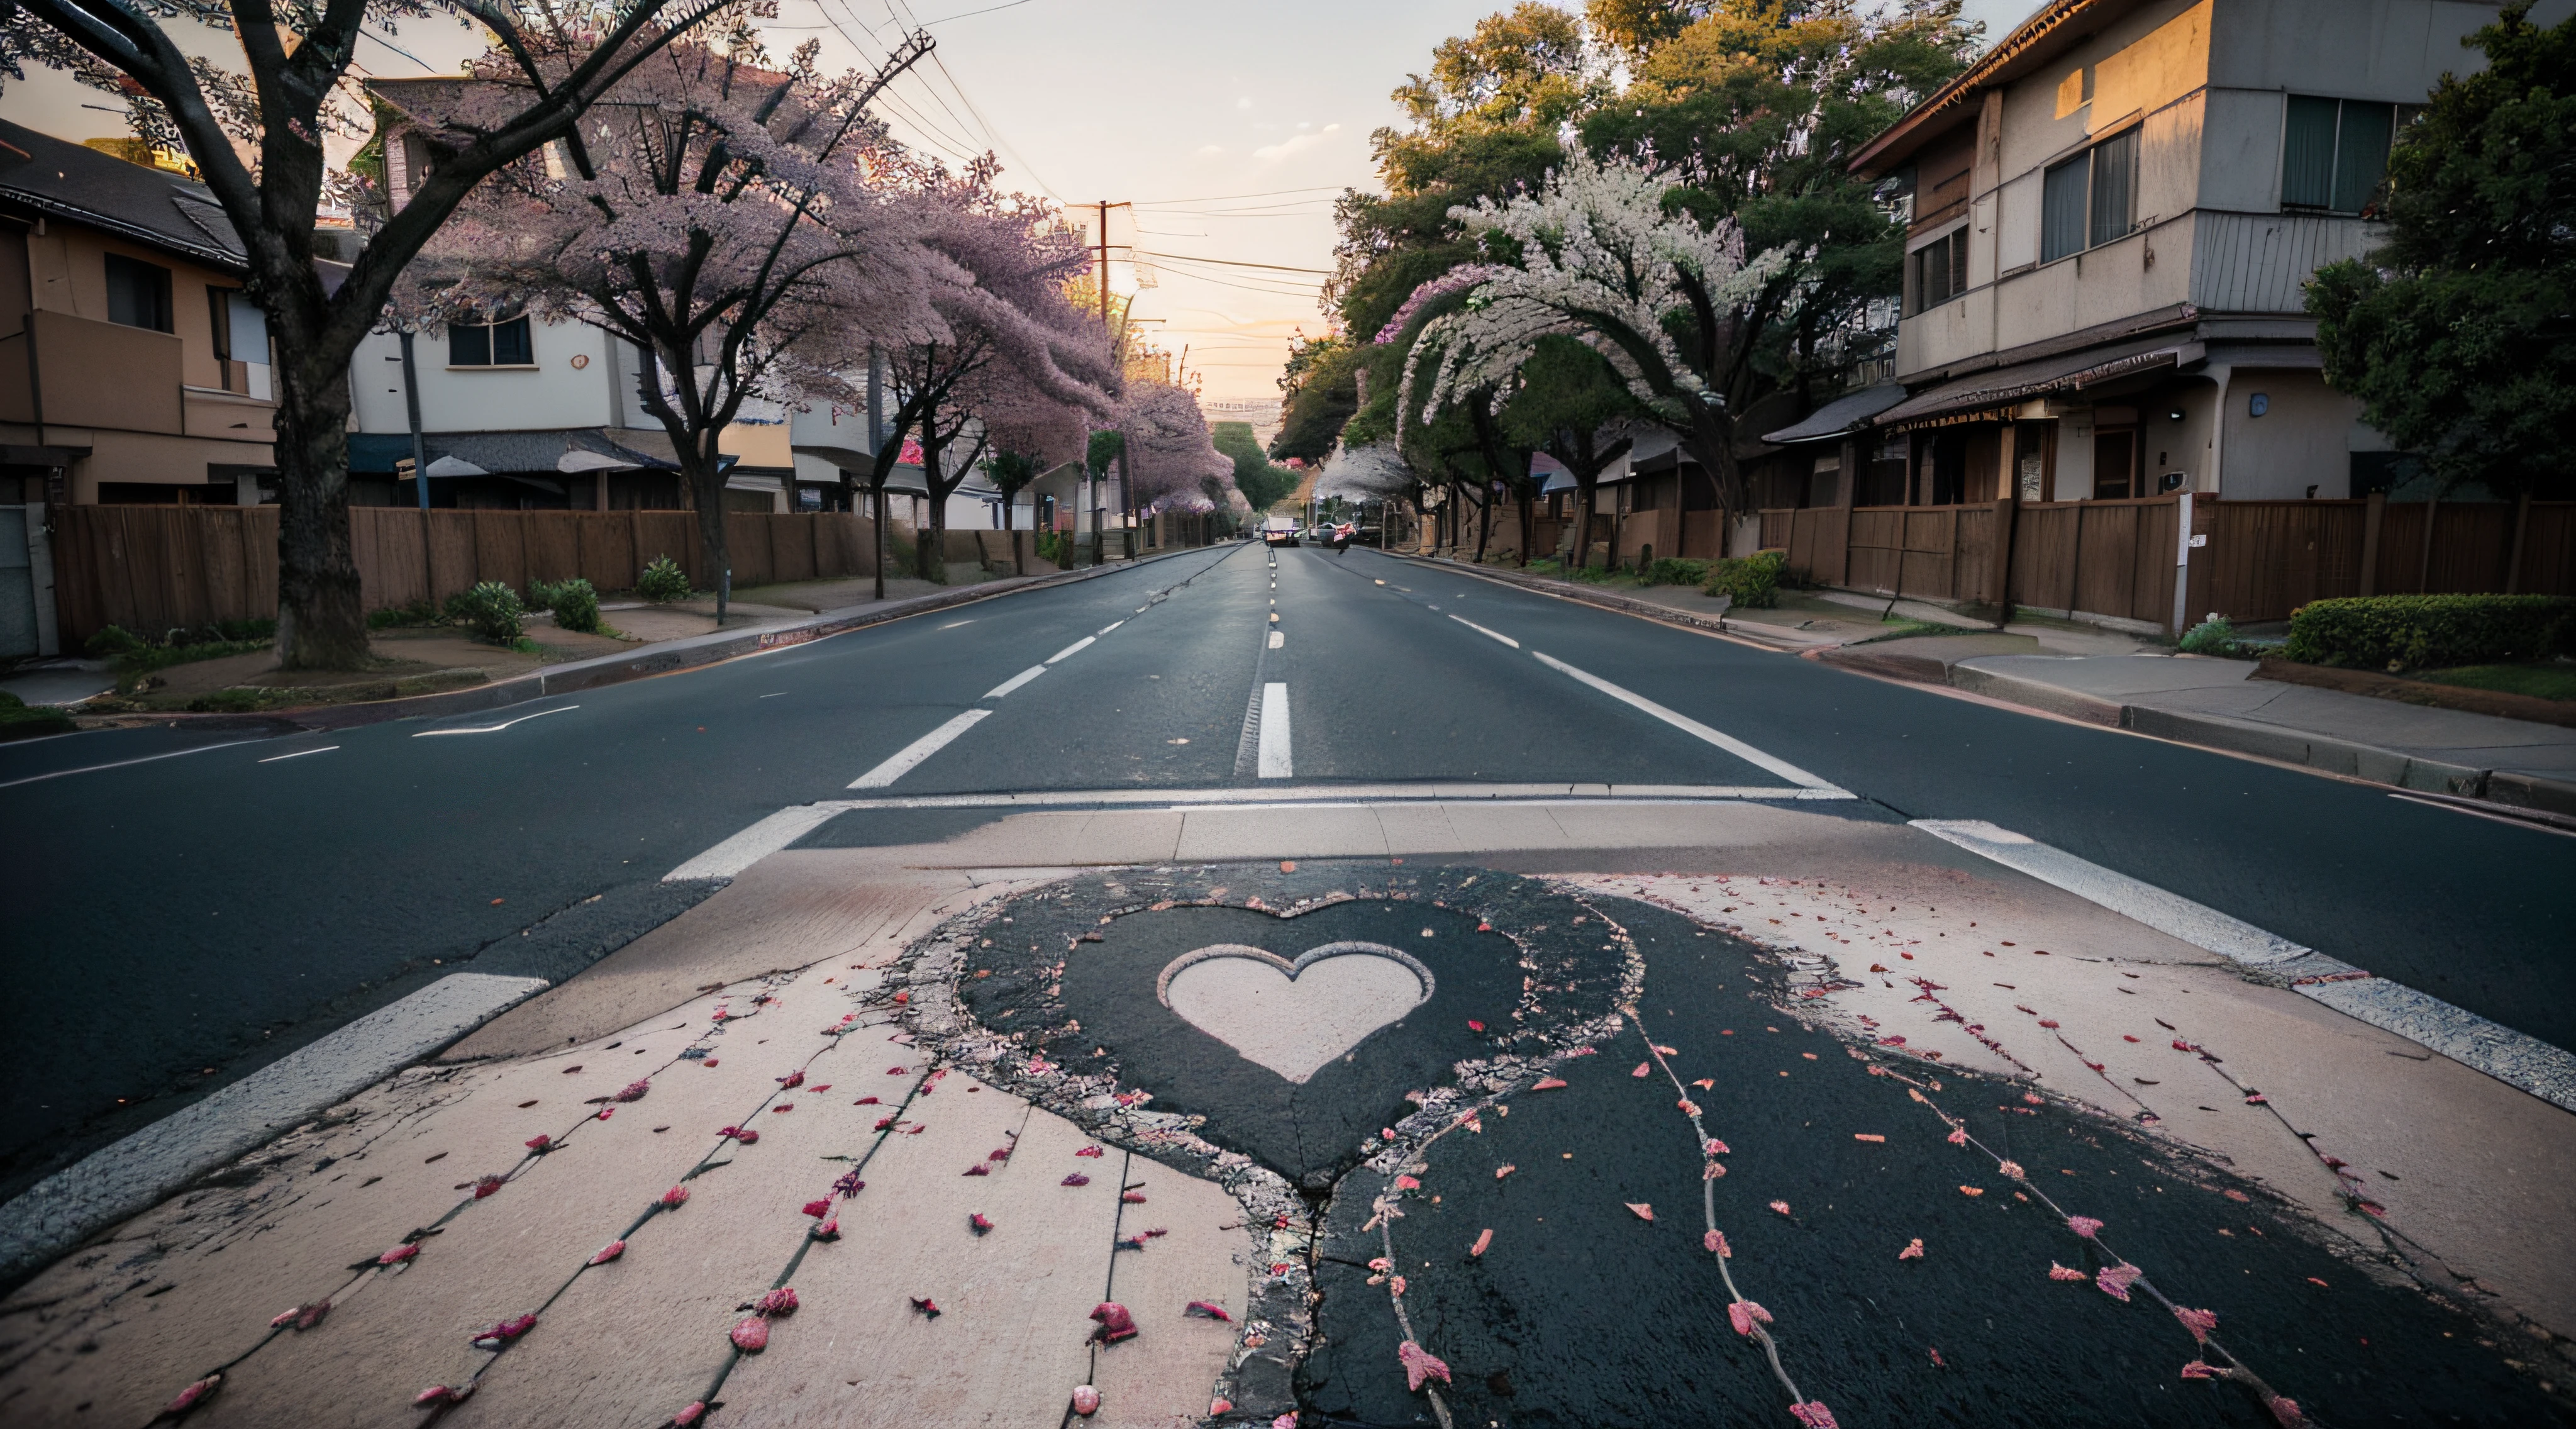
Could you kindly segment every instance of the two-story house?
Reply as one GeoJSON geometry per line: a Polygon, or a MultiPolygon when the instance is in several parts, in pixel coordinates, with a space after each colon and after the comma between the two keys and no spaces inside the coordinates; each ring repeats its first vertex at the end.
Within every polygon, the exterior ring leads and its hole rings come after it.
{"type": "Polygon", "coordinates": [[[2184,490],[2241,499],[2357,496],[2388,485],[2395,458],[2352,400],[2325,385],[2301,284],[2320,264],[2367,254],[2392,140],[2445,72],[2475,68],[2481,57],[2459,41],[2497,16],[2494,0],[2052,0],[1855,157],[1855,172],[1888,180],[1912,205],[1894,377],[1905,392],[1854,404],[1840,505],[2130,498],[2184,490]]]}
{"type": "Polygon", "coordinates": [[[265,319],[241,294],[247,269],[241,240],[207,189],[186,177],[0,121],[0,502],[257,505],[264,477],[274,488],[273,419],[265,319]]]}

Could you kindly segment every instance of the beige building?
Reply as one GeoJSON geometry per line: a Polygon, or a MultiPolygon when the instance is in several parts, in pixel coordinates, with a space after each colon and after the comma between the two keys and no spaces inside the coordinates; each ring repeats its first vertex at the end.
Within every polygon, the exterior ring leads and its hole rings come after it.
{"type": "Polygon", "coordinates": [[[2054,0],[1861,152],[1854,170],[1888,179],[1911,206],[1893,391],[1833,434],[1799,428],[1794,440],[1848,442],[1834,468],[1854,475],[1819,506],[2138,498],[2185,490],[2240,499],[2359,496],[2404,478],[2388,443],[2359,420],[2359,403],[2325,386],[2301,284],[2321,264],[2366,254],[2392,139],[2446,72],[2474,69],[2481,57],[2459,41],[2497,16],[2493,0],[2054,0]]]}
{"type": "Polygon", "coordinates": [[[273,417],[264,319],[240,293],[246,271],[239,239],[206,189],[188,179],[0,121],[0,329],[0,430],[0,502],[258,505],[264,476],[273,485],[273,417]]]}

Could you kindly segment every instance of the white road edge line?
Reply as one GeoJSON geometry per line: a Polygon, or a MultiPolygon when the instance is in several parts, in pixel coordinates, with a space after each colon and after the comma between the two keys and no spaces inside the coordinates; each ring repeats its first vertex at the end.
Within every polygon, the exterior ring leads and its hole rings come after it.
{"type": "Polygon", "coordinates": [[[974,709],[959,714],[854,780],[848,787],[853,789],[886,787],[991,714],[992,710],[974,709]]]}
{"type": "Polygon", "coordinates": [[[1096,642],[1097,636],[1087,636],[1049,657],[1044,663],[1050,665],[1061,661],[1096,642]]]}
{"type": "Polygon", "coordinates": [[[1256,774],[1260,779],[1293,778],[1293,768],[1288,686],[1281,682],[1271,682],[1264,685],[1256,774]]]}
{"type": "Polygon", "coordinates": [[[56,1173],[0,1207],[0,1274],[16,1280],[99,1230],[147,1209],[186,1184],[447,1044],[551,984],[542,979],[456,972],[359,1019],[56,1173]]]}
{"type": "Polygon", "coordinates": [[[1108,626],[1097,632],[1097,636],[1104,636],[1118,628],[1126,622],[1123,617],[1121,620],[1113,622],[1108,626]]]}
{"type": "Polygon", "coordinates": [[[2576,1112],[2576,1054],[2278,936],[2219,911],[1982,820],[1914,820],[1911,826],[2197,947],[2286,981],[2292,990],[2365,1023],[2404,1038],[2565,1109],[2576,1112]]]}
{"type": "Polygon", "coordinates": [[[423,731],[413,734],[413,738],[459,735],[486,734],[503,731],[515,724],[557,713],[579,709],[580,705],[567,705],[521,716],[489,726],[445,728],[423,731]]]}
{"type": "Polygon", "coordinates": [[[1518,641],[1451,613],[1449,618],[1479,633],[1515,649],[1521,648],[1518,641]]]}
{"type": "Polygon", "coordinates": [[[998,699],[1006,696],[1029,683],[1046,672],[1047,666],[1040,665],[1031,667],[995,688],[981,698],[988,699],[998,699]]]}
{"type": "Polygon", "coordinates": [[[97,772],[248,744],[264,742],[260,739],[228,741],[104,764],[53,771],[0,782],[0,789],[91,772],[97,772]]]}
{"type": "Polygon", "coordinates": [[[313,754],[338,750],[342,746],[334,745],[298,751],[262,759],[255,762],[262,764],[297,758],[313,754]]]}
{"type": "Polygon", "coordinates": [[[1664,722],[1804,788],[1839,793],[1847,792],[1792,764],[1774,757],[1744,742],[1542,652],[1532,651],[1533,656],[1543,663],[1664,722]]]}

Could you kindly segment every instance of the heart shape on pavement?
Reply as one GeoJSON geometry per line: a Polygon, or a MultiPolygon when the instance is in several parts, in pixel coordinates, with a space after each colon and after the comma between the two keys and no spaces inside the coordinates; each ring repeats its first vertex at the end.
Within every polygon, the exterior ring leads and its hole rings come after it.
{"type": "Polygon", "coordinates": [[[1242,944],[1214,944],[1185,953],[1168,964],[1157,979],[1157,998],[1179,1017],[1292,1084],[1301,1084],[1381,1028],[1409,1014],[1432,997],[1437,985],[1432,970],[1402,951],[1378,942],[1340,941],[1311,948],[1293,960],[1242,944]]]}

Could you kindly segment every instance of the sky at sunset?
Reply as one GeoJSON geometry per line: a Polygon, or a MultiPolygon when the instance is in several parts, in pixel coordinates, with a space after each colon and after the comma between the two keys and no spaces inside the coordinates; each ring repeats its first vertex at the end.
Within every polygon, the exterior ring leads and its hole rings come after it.
{"type": "MultiPolygon", "coordinates": [[[[782,52],[810,36],[821,38],[827,67],[873,65],[906,29],[925,24],[939,40],[933,57],[897,81],[880,107],[905,138],[953,159],[992,149],[1012,186],[1058,199],[1078,219],[1097,201],[1135,204],[1111,214],[1110,242],[1136,247],[1150,271],[1135,310],[1213,400],[1270,397],[1291,335],[1325,329],[1315,291],[1331,261],[1333,198],[1346,187],[1374,188],[1368,136],[1401,117],[1388,95],[1443,37],[1464,32],[1502,0],[1013,0],[781,0],[772,47],[782,52]]],[[[62,75],[35,70],[0,93],[0,115],[72,140],[125,133],[121,112],[62,75]]],[[[451,23],[416,21],[360,47],[361,63],[383,76],[453,71],[469,51],[467,34],[451,23]]],[[[1967,0],[1992,41],[2033,8],[2032,0],[1967,0]]],[[[1125,263],[1113,265],[1113,286],[1126,290],[1138,276],[1125,263]]]]}

